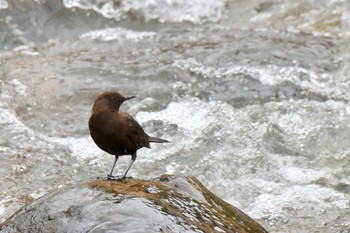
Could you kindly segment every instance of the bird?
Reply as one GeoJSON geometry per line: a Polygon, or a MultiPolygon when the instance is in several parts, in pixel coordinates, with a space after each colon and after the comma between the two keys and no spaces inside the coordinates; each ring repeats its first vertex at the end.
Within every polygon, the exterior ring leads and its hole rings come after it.
{"type": "Polygon", "coordinates": [[[113,175],[113,171],[119,157],[125,155],[131,155],[131,160],[121,179],[125,178],[130,168],[136,159],[138,150],[143,147],[150,148],[150,143],[166,143],[170,141],[162,139],[156,137],[152,137],[147,134],[136,120],[126,112],[121,110],[120,107],[124,102],[134,98],[136,96],[125,97],[118,92],[113,90],[109,90],[98,95],[94,102],[89,120],[88,122],[90,134],[94,142],[99,148],[108,153],[115,156],[114,162],[111,170],[106,179],[116,180],[117,178],[113,175]]]}

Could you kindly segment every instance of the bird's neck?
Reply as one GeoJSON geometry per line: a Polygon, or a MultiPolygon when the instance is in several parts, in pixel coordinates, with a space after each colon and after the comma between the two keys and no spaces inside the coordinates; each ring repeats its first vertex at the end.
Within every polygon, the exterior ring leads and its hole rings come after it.
{"type": "Polygon", "coordinates": [[[119,112],[119,108],[113,108],[107,107],[104,105],[97,105],[92,108],[92,114],[96,114],[111,113],[117,113],[119,112]]]}

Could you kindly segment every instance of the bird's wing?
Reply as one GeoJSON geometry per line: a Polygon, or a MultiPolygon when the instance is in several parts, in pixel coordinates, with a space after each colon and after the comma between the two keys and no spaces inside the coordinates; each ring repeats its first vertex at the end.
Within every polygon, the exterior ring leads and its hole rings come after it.
{"type": "Polygon", "coordinates": [[[131,141],[137,146],[141,148],[142,147],[146,147],[150,148],[149,139],[149,137],[144,131],[137,121],[134,120],[129,114],[125,113],[124,116],[128,120],[124,121],[126,122],[129,133],[128,136],[131,141]]]}

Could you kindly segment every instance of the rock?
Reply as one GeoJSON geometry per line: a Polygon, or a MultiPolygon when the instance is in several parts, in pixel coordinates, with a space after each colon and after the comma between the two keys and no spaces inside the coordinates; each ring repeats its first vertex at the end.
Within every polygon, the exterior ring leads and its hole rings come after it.
{"type": "Polygon", "coordinates": [[[154,180],[142,180],[129,178],[117,181],[99,179],[59,190],[46,195],[20,210],[0,226],[0,232],[112,232],[222,232],[267,232],[260,225],[245,214],[216,196],[208,190],[195,177],[177,177],[164,175],[154,180]]]}

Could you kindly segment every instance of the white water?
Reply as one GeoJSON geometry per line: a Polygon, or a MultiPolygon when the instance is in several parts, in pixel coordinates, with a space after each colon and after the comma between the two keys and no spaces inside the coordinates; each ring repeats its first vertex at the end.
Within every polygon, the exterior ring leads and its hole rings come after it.
{"type": "MultiPolygon", "coordinates": [[[[93,11],[113,20],[103,27],[91,27],[68,40],[57,36],[42,44],[17,44],[17,48],[1,53],[0,138],[0,153],[3,157],[0,167],[0,218],[4,220],[24,203],[27,197],[34,199],[50,191],[77,181],[108,174],[114,156],[105,154],[95,146],[88,134],[87,121],[94,97],[107,87],[119,88],[126,95],[138,95],[122,107],[139,121],[150,135],[168,139],[172,143],[152,145],[152,149],[141,149],[129,175],[136,177],[152,178],[166,173],[197,177],[211,190],[228,202],[241,209],[264,226],[270,232],[337,232],[350,229],[350,220],[348,216],[350,192],[349,167],[350,142],[349,49],[348,43],[349,25],[348,3],[344,1],[275,2],[237,1],[165,1],[156,5],[153,1],[121,1],[122,5],[111,5],[112,1],[105,0],[98,4],[93,1],[63,1],[66,7],[73,12],[69,17],[76,17],[83,22],[90,18],[74,13],[80,7],[88,15],[93,11]]],[[[20,23],[20,15],[8,15],[6,26],[14,38],[17,32],[26,37],[25,22],[20,23]]],[[[131,158],[121,157],[115,172],[122,173],[131,158]]],[[[60,25],[63,19],[54,14],[51,19],[44,22],[60,25]]]]}

